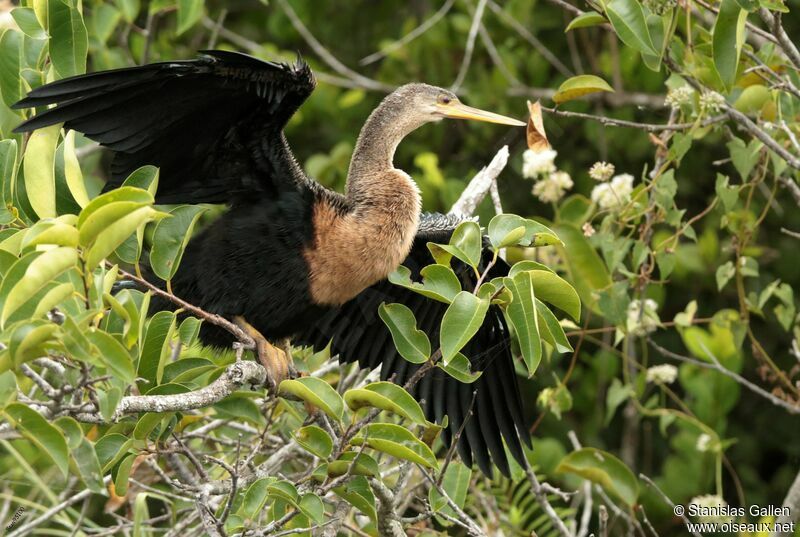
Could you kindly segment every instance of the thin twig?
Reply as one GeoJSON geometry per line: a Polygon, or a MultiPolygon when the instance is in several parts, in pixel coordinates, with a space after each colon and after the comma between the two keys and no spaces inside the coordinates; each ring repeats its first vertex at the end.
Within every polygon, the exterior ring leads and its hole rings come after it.
{"type": "Polygon", "coordinates": [[[463,59],[455,80],[450,88],[453,92],[457,92],[463,83],[472,60],[476,38],[486,5],[488,0],[480,0],[473,16],[472,22],[469,30],[463,59]]]}

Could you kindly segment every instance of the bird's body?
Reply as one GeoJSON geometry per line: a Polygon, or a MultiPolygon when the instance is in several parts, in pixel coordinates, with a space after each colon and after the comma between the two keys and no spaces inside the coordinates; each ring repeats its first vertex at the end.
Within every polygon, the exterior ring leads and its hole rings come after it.
{"type": "MultiPolygon", "coordinates": [[[[446,216],[421,214],[420,194],[413,179],[393,165],[393,155],[402,138],[425,123],[448,117],[469,118],[516,125],[520,122],[464,106],[449,91],[422,84],[405,85],[386,97],[365,123],[355,147],[345,194],[330,191],[306,176],[294,158],[282,128],[315,87],[309,66],[300,60],[294,65],[273,63],[230,52],[209,51],[195,61],[167,62],[64,79],[32,91],[17,107],[57,104],[24,123],[18,130],[29,130],[57,123],[82,132],[116,152],[107,189],[117,188],[134,169],[147,163],[160,167],[157,203],[226,203],[230,209],[190,241],[171,287],[177,296],[212,313],[238,319],[271,342],[291,337],[297,342],[322,346],[331,341],[342,362],[358,361],[363,367],[382,367],[381,376],[401,383],[420,367],[399,358],[376,309],[381,302],[403,302],[415,312],[420,327],[435,341],[445,306],[388,283],[385,278],[403,262],[417,277],[421,268],[432,261],[425,246],[427,241],[447,242],[458,221],[446,216]]],[[[477,417],[468,422],[458,445],[461,456],[470,464],[474,455],[482,470],[491,473],[490,458],[506,474],[509,468],[501,438],[516,459],[523,457],[520,440],[528,442],[509,347],[508,329],[498,308],[492,306],[482,328],[463,351],[483,375],[475,385],[463,384],[439,370],[427,374],[415,389],[430,419],[450,418],[446,441],[471,413],[475,388],[474,412],[477,417]]],[[[229,343],[230,335],[206,326],[200,336],[210,343],[229,343]]],[[[475,285],[473,270],[455,261],[453,268],[465,284],[475,285]]],[[[275,382],[286,372],[286,364],[271,371],[275,382]]],[[[499,262],[490,274],[503,275],[509,268],[499,262]]],[[[260,355],[268,370],[276,364],[260,355]]]]}

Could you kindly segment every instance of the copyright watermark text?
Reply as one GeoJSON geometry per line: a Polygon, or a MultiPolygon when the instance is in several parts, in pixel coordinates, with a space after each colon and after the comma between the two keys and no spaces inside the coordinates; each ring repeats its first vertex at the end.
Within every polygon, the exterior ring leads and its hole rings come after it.
{"type": "Polygon", "coordinates": [[[747,533],[768,532],[782,532],[793,534],[796,527],[796,522],[779,522],[781,518],[790,518],[791,514],[789,507],[764,506],[754,505],[747,507],[736,507],[725,504],[715,505],[702,505],[695,503],[691,503],[685,506],[681,504],[674,505],[673,511],[676,516],[687,517],[687,529],[691,532],[747,533]],[[735,520],[750,517],[760,519],[757,523],[735,520]]]}

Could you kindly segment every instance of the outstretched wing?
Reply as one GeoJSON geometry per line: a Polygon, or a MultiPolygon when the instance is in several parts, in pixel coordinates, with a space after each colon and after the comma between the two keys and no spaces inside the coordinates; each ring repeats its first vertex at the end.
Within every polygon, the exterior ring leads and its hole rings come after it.
{"type": "Polygon", "coordinates": [[[164,203],[220,203],[260,191],[269,193],[297,187],[305,178],[294,160],[282,134],[283,126],[314,89],[315,82],[309,66],[299,58],[294,65],[263,61],[245,54],[223,51],[205,51],[195,60],[165,62],[82,75],[57,81],[35,89],[13,107],[22,108],[57,104],[20,125],[15,132],[28,131],[63,122],[65,127],[84,133],[90,138],[115,151],[111,178],[105,189],[116,188],[135,169],[147,163],[157,166],[162,170],[157,201],[164,203]]]}
{"type": "MultiPolygon", "coordinates": [[[[428,373],[411,391],[422,403],[427,419],[440,422],[447,414],[448,426],[443,432],[443,439],[448,446],[466,419],[464,430],[458,441],[457,450],[464,463],[471,466],[474,460],[485,474],[492,476],[492,461],[504,475],[509,476],[509,467],[504,444],[519,463],[524,459],[523,443],[530,445],[530,438],[526,426],[510,348],[509,331],[502,313],[496,306],[492,306],[477,334],[461,352],[470,359],[473,371],[482,371],[482,376],[472,384],[461,383],[437,368],[428,373]]],[[[419,366],[406,361],[396,351],[389,331],[376,313],[381,302],[404,304],[414,312],[420,329],[427,333],[432,342],[439,341],[439,326],[447,306],[384,280],[368,289],[342,307],[327,314],[294,341],[323,347],[331,342],[331,352],[337,354],[342,362],[358,362],[361,367],[373,369],[381,365],[381,378],[401,385],[416,372],[419,366]]],[[[446,242],[459,220],[443,215],[424,215],[413,248],[404,263],[412,272],[412,277],[419,279],[419,271],[432,261],[426,242],[446,242]]],[[[453,259],[453,267],[466,289],[475,284],[474,272],[469,267],[453,259]]],[[[491,277],[504,276],[510,268],[500,260],[490,271],[491,277]]],[[[488,255],[482,263],[490,261],[488,255]]]]}

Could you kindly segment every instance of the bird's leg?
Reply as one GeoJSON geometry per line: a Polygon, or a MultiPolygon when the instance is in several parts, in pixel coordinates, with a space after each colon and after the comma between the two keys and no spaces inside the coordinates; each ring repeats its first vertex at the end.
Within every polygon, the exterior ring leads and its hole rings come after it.
{"type": "Polygon", "coordinates": [[[290,338],[285,338],[279,342],[279,345],[283,351],[286,358],[287,367],[288,373],[288,377],[293,379],[299,376],[297,371],[294,365],[292,351],[292,347],[290,338]]]}
{"type": "Polygon", "coordinates": [[[271,389],[276,389],[281,381],[296,375],[290,352],[286,352],[288,340],[282,341],[278,347],[271,344],[256,328],[251,325],[241,316],[234,316],[234,323],[251,337],[255,343],[255,352],[259,362],[263,365],[267,372],[267,383],[271,389]]]}

